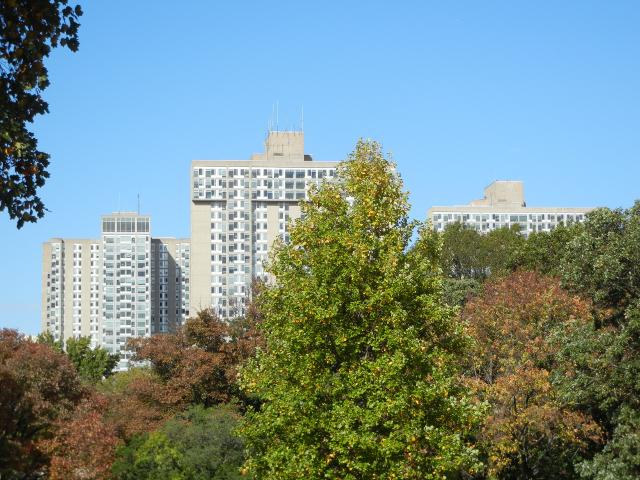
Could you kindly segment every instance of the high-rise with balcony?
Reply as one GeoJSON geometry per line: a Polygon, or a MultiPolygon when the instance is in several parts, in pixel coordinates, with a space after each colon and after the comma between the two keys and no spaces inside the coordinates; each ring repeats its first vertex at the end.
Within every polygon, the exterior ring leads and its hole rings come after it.
{"type": "Polygon", "coordinates": [[[304,153],[304,133],[297,131],[270,131],[266,137],[264,153],[255,154],[248,160],[196,160],[192,162],[190,183],[191,199],[191,232],[190,309],[192,313],[211,306],[217,314],[226,319],[241,315],[254,278],[265,278],[264,265],[273,242],[278,238],[288,242],[288,224],[300,216],[299,202],[306,199],[311,186],[334,178],[337,162],[313,161],[310,155],[304,153]]]}
{"type": "Polygon", "coordinates": [[[151,243],[149,217],[127,212],[102,216],[102,281],[102,324],[100,345],[112,353],[121,354],[120,368],[126,368],[131,353],[125,349],[126,343],[130,338],[148,336],[151,332],[151,284],[150,265],[151,243]]]}
{"type": "Polygon", "coordinates": [[[122,357],[118,369],[127,369],[131,354],[126,349],[126,341],[131,338],[172,331],[188,317],[190,245],[189,239],[151,238],[150,217],[132,212],[117,212],[102,217],[100,239],[72,239],[54,238],[43,244],[42,303],[42,330],[51,332],[56,340],[65,340],[71,337],[90,336],[94,347],[99,346],[122,357]]]}

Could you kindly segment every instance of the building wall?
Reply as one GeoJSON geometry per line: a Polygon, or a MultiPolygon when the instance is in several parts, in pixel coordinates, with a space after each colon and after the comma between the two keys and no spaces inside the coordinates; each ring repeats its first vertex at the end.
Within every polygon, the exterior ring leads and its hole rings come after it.
{"type": "Polygon", "coordinates": [[[531,233],[551,231],[560,224],[567,225],[571,223],[584,221],[586,213],[592,210],[591,208],[561,207],[527,207],[524,198],[524,187],[521,181],[497,181],[488,186],[485,190],[485,195],[483,199],[474,201],[467,205],[453,206],[435,206],[428,210],[428,217],[435,231],[443,231],[448,224],[460,223],[484,233],[496,229],[518,225],[522,234],[527,236],[531,233]]]}
{"type": "Polygon", "coordinates": [[[310,187],[334,178],[337,162],[319,162],[304,154],[304,136],[302,132],[270,132],[266,140],[264,153],[253,155],[251,160],[231,160],[193,161],[191,171],[191,237],[192,247],[191,290],[191,313],[211,306],[222,318],[230,318],[242,314],[254,278],[266,278],[264,267],[271,246],[277,238],[288,241],[288,225],[300,216],[299,202],[307,199],[310,187]]]}
{"type": "Polygon", "coordinates": [[[56,340],[64,340],[73,336],[91,336],[94,344],[98,343],[97,318],[96,312],[99,294],[93,269],[99,257],[99,245],[97,241],[84,239],[53,239],[43,244],[42,305],[42,328],[51,332],[56,340]]]}
{"type": "Polygon", "coordinates": [[[41,326],[43,331],[48,331],[58,340],[63,337],[62,315],[63,307],[63,299],[62,254],[63,242],[59,239],[51,239],[43,244],[42,280],[41,326]]]}
{"type": "Polygon", "coordinates": [[[127,369],[132,352],[126,350],[126,343],[131,338],[149,336],[151,332],[151,283],[150,264],[151,242],[149,217],[130,212],[121,212],[102,217],[102,250],[103,254],[102,305],[101,346],[110,352],[120,354],[119,369],[127,369]]]}
{"type": "Polygon", "coordinates": [[[130,212],[121,212],[102,216],[101,238],[92,240],[72,239],[52,239],[43,245],[42,289],[42,329],[51,331],[57,339],[66,339],[72,336],[91,335],[93,345],[121,355],[120,369],[127,368],[130,355],[125,346],[129,338],[171,331],[201,309],[214,307],[223,318],[230,318],[242,313],[254,277],[266,278],[265,263],[272,245],[278,238],[288,242],[290,224],[301,215],[299,203],[307,198],[310,187],[334,178],[337,162],[316,162],[304,153],[304,136],[302,132],[270,132],[266,140],[264,151],[244,160],[193,161],[190,175],[192,239],[151,238],[150,217],[130,212]]]}
{"type": "Polygon", "coordinates": [[[189,290],[190,244],[189,239],[161,238],[153,238],[151,244],[151,333],[165,333],[173,331],[187,319],[189,314],[188,308],[189,290]]]}
{"type": "Polygon", "coordinates": [[[102,233],[100,239],[69,239],[55,238],[43,243],[41,326],[43,331],[50,331],[57,340],[65,340],[71,337],[90,336],[94,347],[101,346],[113,353],[119,353],[124,357],[118,368],[127,368],[130,353],[123,348],[129,338],[171,331],[183,323],[189,314],[191,256],[189,239],[162,238],[152,239],[149,216],[124,212],[102,216],[102,233]]]}
{"type": "Polygon", "coordinates": [[[192,314],[211,306],[211,268],[212,244],[210,236],[211,228],[211,206],[209,202],[197,203],[191,202],[191,258],[192,256],[190,275],[190,305],[189,309],[192,314]]]}

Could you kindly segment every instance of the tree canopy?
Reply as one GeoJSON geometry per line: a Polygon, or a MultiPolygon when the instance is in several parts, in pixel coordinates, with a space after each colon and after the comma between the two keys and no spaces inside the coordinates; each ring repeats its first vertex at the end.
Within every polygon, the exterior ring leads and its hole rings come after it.
{"type": "Polygon", "coordinates": [[[238,415],[232,408],[226,407],[205,408],[201,406],[193,406],[168,421],[157,431],[137,437],[130,443],[119,447],[113,469],[114,478],[122,480],[156,480],[160,479],[211,480],[230,480],[241,479],[240,470],[243,460],[242,443],[233,433],[238,421],[238,415]]]}
{"type": "Polygon", "coordinates": [[[590,302],[574,296],[562,289],[558,280],[533,272],[519,271],[502,278],[492,278],[484,285],[482,293],[468,302],[461,313],[476,343],[466,353],[466,374],[479,400],[486,400],[491,407],[477,438],[485,458],[488,478],[532,480],[577,478],[574,462],[600,442],[602,431],[588,413],[581,413],[562,401],[561,394],[552,381],[553,373],[557,367],[557,343],[550,341],[555,331],[566,334],[578,326],[592,325],[590,302]]]}
{"type": "Polygon", "coordinates": [[[416,224],[408,220],[408,202],[392,162],[385,158],[376,142],[359,141],[353,154],[339,167],[336,183],[326,183],[302,205],[302,219],[290,228],[290,243],[276,245],[270,268],[276,282],[265,289],[261,302],[266,348],[240,373],[244,389],[261,397],[261,409],[249,411],[240,431],[246,443],[249,456],[245,470],[251,478],[307,479],[326,478],[439,478],[476,465],[475,451],[466,441],[466,434],[479,416],[457,379],[453,359],[466,347],[466,338],[452,311],[441,303],[441,283],[429,231],[421,229],[418,248],[408,249],[416,224]]]}
{"type": "Polygon", "coordinates": [[[32,342],[13,330],[0,330],[0,478],[21,478],[38,473],[48,465],[48,457],[43,443],[55,435],[55,424],[58,420],[66,417],[81,401],[87,393],[76,373],[75,369],[66,356],[45,345],[32,342]]]}
{"type": "Polygon", "coordinates": [[[18,229],[26,222],[34,222],[45,215],[45,206],[38,194],[38,190],[49,176],[48,169],[50,155],[38,149],[37,140],[27,126],[37,116],[48,112],[48,105],[41,92],[49,86],[48,72],[44,62],[53,48],[59,46],[68,48],[74,52],[78,49],[78,18],[83,14],[80,6],[70,6],[68,0],[5,0],[0,3],[0,211],[6,210],[10,218],[15,219],[18,229]]]}

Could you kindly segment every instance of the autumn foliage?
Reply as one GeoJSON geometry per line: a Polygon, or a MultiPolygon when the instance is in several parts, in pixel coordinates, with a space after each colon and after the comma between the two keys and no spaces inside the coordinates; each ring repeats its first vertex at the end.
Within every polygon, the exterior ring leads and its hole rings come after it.
{"type": "Polygon", "coordinates": [[[208,406],[230,401],[238,392],[236,385],[237,366],[250,357],[261,342],[260,337],[250,319],[230,323],[222,321],[210,310],[203,310],[193,317],[174,333],[131,340],[131,347],[135,352],[135,360],[149,362],[154,376],[146,377],[144,381],[136,382],[139,393],[169,408],[181,408],[189,404],[198,404],[208,406]]]}
{"type": "Polygon", "coordinates": [[[105,480],[111,478],[111,466],[115,458],[116,447],[120,442],[114,426],[105,421],[104,411],[107,406],[107,401],[103,396],[93,395],[81,403],[68,417],[58,420],[55,424],[57,431],[53,439],[44,444],[50,456],[49,476],[50,480],[85,479],[105,480]]]}
{"type": "Polygon", "coordinates": [[[547,365],[553,355],[552,347],[547,340],[552,330],[572,319],[587,321],[591,318],[591,307],[590,303],[562,289],[559,280],[529,271],[518,271],[506,277],[488,281],[484,286],[482,294],[470,300],[462,312],[462,317],[468,324],[468,330],[475,340],[475,346],[469,356],[469,367],[473,377],[490,384],[499,376],[512,373],[517,368],[527,363],[538,366],[547,365]]]}
{"type": "Polygon", "coordinates": [[[48,459],[44,444],[55,435],[57,422],[71,413],[87,394],[73,366],[66,356],[45,345],[32,342],[13,330],[0,330],[0,477],[31,475],[46,469],[48,459]]]}
{"type": "Polygon", "coordinates": [[[532,272],[519,271],[503,278],[487,282],[482,294],[468,302],[461,314],[476,342],[467,359],[467,381],[475,390],[479,399],[489,403],[489,411],[478,437],[486,455],[487,471],[490,478],[540,479],[547,478],[575,478],[574,463],[576,456],[601,440],[601,429],[589,416],[571,409],[563,404],[551,380],[551,372],[555,365],[557,345],[549,339],[556,329],[567,329],[572,325],[589,322],[591,318],[591,304],[562,290],[559,280],[532,272]]]}

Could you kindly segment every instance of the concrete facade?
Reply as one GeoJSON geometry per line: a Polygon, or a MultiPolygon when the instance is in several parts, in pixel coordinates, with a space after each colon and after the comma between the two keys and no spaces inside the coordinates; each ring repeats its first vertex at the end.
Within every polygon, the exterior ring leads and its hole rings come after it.
{"type": "Polygon", "coordinates": [[[102,217],[100,239],[73,239],[53,238],[43,244],[42,289],[42,330],[51,332],[56,340],[65,340],[71,337],[90,336],[94,347],[99,346],[122,356],[118,369],[127,369],[130,353],[124,348],[128,339],[173,330],[187,319],[189,299],[190,244],[189,239],[151,238],[150,217],[130,212],[118,212],[102,217]]]}
{"type": "Polygon", "coordinates": [[[473,201],[466,205],[446,206],[435,206],[429,209],[428,218],[436,231],[443,231],[448,224],[461,223],[482,233],[504,227],[519,226],[521,233],[525,236],[535,232],[551,231],[560,224],[566,225],[571,223],[584,221],[585,215],[593,208],[567,207],[528,207],[525,202],[523,182],[502,180],[493,182],[484,189],[484,198],[473,201]]]}
{"type": "Polygon", "coordinates": [[[150,259],[151,250],[150,217],[132,212],[123,212],[102,216],[102,229],[103,275],[101,279],[102,287],[102,310],[100,334],[100,346],[112,353],[121,354],[119,369],[127,369],[131,354],[125,347],[130,338],[149,336],[151,332],[151,303],[150,296],[151,288],[150,259]]]}
{"type": "Polygon", "coordinates": [[[288,242],[287,226],[300,216],[299,202],[308,198],[309,187],[334,178],[337,162],[313,161],[310,155],[304,154],[304,133],[295,131],[271,131],[266,138],[264,152],[252,155],[250,160],[196,160],[192,162],[190,182],[191,200],[191,294],[190,312],[193,314],[202,309],[211,307],[223,318],[231,318],[242,314],[253,278],[266,278],[264,265],[273,242],[279,238],[288,242]]]}
{"type": "Polygon", "coordinates": [[[164,333],[175,331],[176,327],[182,325],[189,315],[190,263],[190,243],[189,239],[164,238],[152,238],[151,243],[151,333],[164,333]]]}
{"type": "Polygon", "coordinates": [[[99,278],[101,274],[100,245],[99,240],[54,238],[43,244],[41,323],[42,330],[50,331],[56,340],[62,340],[74,336],[90,336],[93,345],[97,345],[99,340],[100,296],[99,278]]]}

